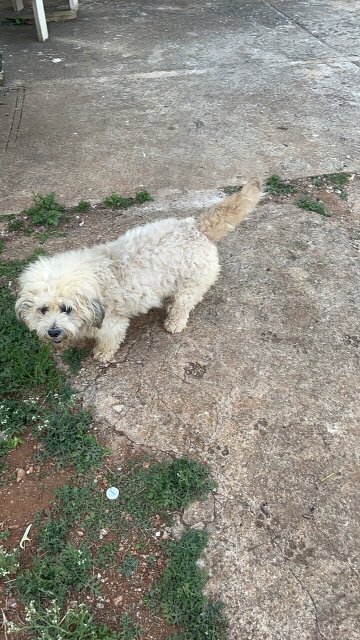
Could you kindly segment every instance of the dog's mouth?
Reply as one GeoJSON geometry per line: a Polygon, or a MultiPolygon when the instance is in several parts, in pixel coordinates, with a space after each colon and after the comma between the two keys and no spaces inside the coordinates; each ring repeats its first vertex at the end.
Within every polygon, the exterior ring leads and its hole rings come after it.
{"type": "Polygon", "coordinates": [[[61,343],[66,337],[65,335],[61,335],[61,336],[50,338],[51,342],[57,344],[61,343]]]}

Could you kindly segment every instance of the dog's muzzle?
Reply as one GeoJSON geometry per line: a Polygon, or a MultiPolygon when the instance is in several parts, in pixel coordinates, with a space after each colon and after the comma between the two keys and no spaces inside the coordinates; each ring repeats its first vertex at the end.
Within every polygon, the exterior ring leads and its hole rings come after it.
{"type": "Polygon", "coordinates": [[[60,343],[66,336],[64,332],[60,329],[53,327],[48,330],[48,335],[53,343],[60,343]]]}

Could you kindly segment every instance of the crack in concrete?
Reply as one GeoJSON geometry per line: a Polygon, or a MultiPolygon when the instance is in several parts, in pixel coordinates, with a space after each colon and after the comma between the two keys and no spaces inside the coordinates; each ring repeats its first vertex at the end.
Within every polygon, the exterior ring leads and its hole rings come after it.
{"type": "Polygon", "coordinates": [[[312,604],[314,611],[316,627],[319,635],[323,640],[327,640],[327,636],[324,635],[321,630],[319,621],[317,605],[313,596],[307,586],[303,582],[296,574],[290,565],[289,566],[285,561],[285,565],[288,570],[303,590],[308,596],[312,604]]]}
{"type": "Polygon", "coordinates": [[[294,24],[304,31],[313,38],[322,44],[326,47],[331,51],[334,52],[344,59],[346,62],[360,68],[360,63],[353,60],[349,59],[342,54],[342,52],[328,44],[327,42],[317,35],[296,19],[290,16],[284,11],[275,6],[268,0],[264,0],[264,3],[276,12],[285,18],[290,23],[294,24]]]}

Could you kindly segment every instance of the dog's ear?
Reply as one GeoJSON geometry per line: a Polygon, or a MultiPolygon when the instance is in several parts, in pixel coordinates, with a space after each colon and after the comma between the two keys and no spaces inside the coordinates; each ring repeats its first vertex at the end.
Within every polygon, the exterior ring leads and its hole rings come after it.
{"type": "Polygon", "coordinates": [[[27,319],[28,312],[31,307],[33,303],[28,299],[21,296],[20,296],[16,302],[15,307],[15,312],[18,320],[24,323],[26,322],[26,317],[27,319]]]}
{"type": "Polygon", "coordinates": [[[90,299],[90,307],[92,318],[92,325],[97,328],[101,328],[105,315],[105,311],[104,307],[101,302],[98,298],[90,299]]]}

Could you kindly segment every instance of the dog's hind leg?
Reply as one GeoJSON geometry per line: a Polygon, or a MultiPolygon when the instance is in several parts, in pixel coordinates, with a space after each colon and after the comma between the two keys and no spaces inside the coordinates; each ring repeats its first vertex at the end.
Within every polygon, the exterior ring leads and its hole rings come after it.
{"type": "Polygon", "coordinates": [[[111,316],[105,319],[101,327],[98,331],[96,337],[96,345],[94,349],[94,357],[102,363],[108,363],[114,360],[114,356],[120,345],[124,341],[127,329],[130,322],[128,318],[119,318],[111,316]]]}
{"type": "Polygon", "coordinates": [[[210,282],[207,278],[206,282],[198,283],[193,282],[192,284],[188,283],[176,292],[171,303],[167,307],[167,316],[164,323],[165,329],[171,333],[179,333],[186,327],[190,313],[194,308],[203,298],[205,294],[215,280],[216,276],[210,282]]]}

